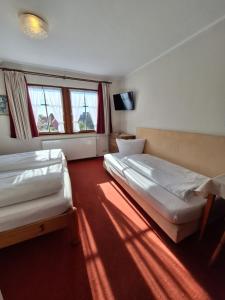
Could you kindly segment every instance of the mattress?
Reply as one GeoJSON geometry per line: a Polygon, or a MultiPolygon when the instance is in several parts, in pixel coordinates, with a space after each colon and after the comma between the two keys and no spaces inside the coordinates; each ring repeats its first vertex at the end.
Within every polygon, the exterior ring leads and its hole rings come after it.
{"type": "Polygon", "coordinates": [[[39,221],[39,220],[52,217],[59,215],[63,213],[67,210],[72,207],[72,196],[70,179],[68,171],[65,160],[63,160],[64,167],[63,180],[63,187],[56,193],[49,196],[44,197],[22,203],[0,208],[0,232],[8,230],[39,221]]]}
{"type": "Polygon", "coordinates": [[[200,196],[192,196],[188,203],[186,202],[176,196],[177,195],[172,194],[157,184],[126,165],[121,160],[124,156],[118,153],[114,154],[106,154],[104,157],[106,168],[108,168],[117,175],[125,181],[131,187],[141,195],[143,199],[145,207],[149,206],[153,208],[162,216],[170,222],[176,224],[182,224],[190,222],[197,220],[201,217],[203,208],[207,200],[200,196]]]}

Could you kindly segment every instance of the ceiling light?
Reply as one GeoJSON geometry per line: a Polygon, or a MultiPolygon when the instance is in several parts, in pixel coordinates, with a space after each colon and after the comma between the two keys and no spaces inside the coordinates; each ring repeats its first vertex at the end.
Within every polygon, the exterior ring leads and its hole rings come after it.
{"type": "Polygon", "coordinates": [[[23,13],[19,15],[20,23],[21,30],[27,35],[31,37],[31,38],[42,39],[46,38],[48,35],[48,25],[46,21],[45,21],[40,17],[31,13],[23,13]]]}

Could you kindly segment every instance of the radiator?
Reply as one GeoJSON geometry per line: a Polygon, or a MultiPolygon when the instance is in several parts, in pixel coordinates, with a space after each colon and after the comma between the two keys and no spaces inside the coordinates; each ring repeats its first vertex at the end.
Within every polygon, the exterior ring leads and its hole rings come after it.
{"type": "Polygon", "coordinates": [[[45,149],[62,149],[64,153],[66,156],[67,160],[73,160],[87,158],[92,157],[96,157],[97,153],[96,152],[96,137],[81,137],[79,138],[68,138],[53,140],[55,139],[47,140],[42,140],[42,148],[45,149]]]}

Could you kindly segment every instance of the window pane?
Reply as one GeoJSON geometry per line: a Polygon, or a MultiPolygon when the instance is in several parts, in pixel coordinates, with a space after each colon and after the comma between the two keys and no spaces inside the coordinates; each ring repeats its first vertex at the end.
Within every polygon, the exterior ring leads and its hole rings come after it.
{"type": "Polygon", "coordinates": [[[43,87],[35,87],[31,86],[33,87],[29,87],[29,93],[33,110],[34,115],[37,127],[39,132],[48,132],[49,130],[48,122],[48,118],[45,103],[44,92],[42,88],[43,87]]]}
{"type": "Polygon", "coordinates": [[[73,119],[73,132],[77,132],[85,130],[96,130],[97,118],[97,93],[93,91],[78,91],[72,90],[70,91],[71,97],[71,104],[73,119]]]}
{"type": "Polygon", "coordinates": [[[87,108],[87,116],[86,120],[87,130],[96,130],[97,126],[97,93],[95,92],[88,92],[84,94],[86,95],[85,96],[87,108]]]}
{"type": "Polygon", "coordinates": [[[65,132],[64,127],[63,110],[61,88],[41,87],[29,86],[29,93],[33,109],[34,115],[39,132],[65,132]]]}
{"type": "Polygon", "coordinates": [[[46,101],[47,109],[49,124],[49,128],[50,132],[61,132],[61,133],[65,132],[64,129],[63,107],[62,102],[62,96],[61,89],[59,88],[44,88],[45,97],[46,101]]]}
{"type": "Polygon", "coordinates": [[[71,91],[71,105],[73,120],[73,130],[74,132],[78,132],[81,130],[85,130],[85,125],[80,122],[79,121],[84,111],[84,103],[85,105],[84,98],[84,93],[79,91],[71,91]]]}

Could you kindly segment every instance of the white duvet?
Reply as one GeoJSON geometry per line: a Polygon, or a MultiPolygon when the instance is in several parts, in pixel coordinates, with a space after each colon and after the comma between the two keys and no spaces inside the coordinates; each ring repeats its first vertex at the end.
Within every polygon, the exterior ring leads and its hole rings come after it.
{"type": "Polygon", "coordinates": [[[39,168],[59,163],[61,163],[63,158],[62,151],[61,149],[52,149],[50,150],[43,150],[31,152],[20,153],[5,155],[1,155],[0,158],[0,172],[5,172],[19,170],[25,170],[39,168]]]}
{"type": "Polygon", "coordinates": [[[199,186],[204,186],[210,179],[210,178],[194,172],[190,170],[153,156],[146,154],[137,154],[133,155],[130,155],[123,158],[121,160],[124,164],[133,169],[142,175],[148,178],[152,181],[161,186],[171,193],[175,195],[184,201],[188,201],[193,194],[197,190],[199,186]]]}
{"type": "Polygon", "coordinates": [[[62,188],[63,182],[63,167],[62,163],[55,164],[39,168],[24,170],[19,170],[7,172],[0,172],[0,207],[4,207],[18,203],[32,200],[50,195],[57,192],[62,188]]]}

